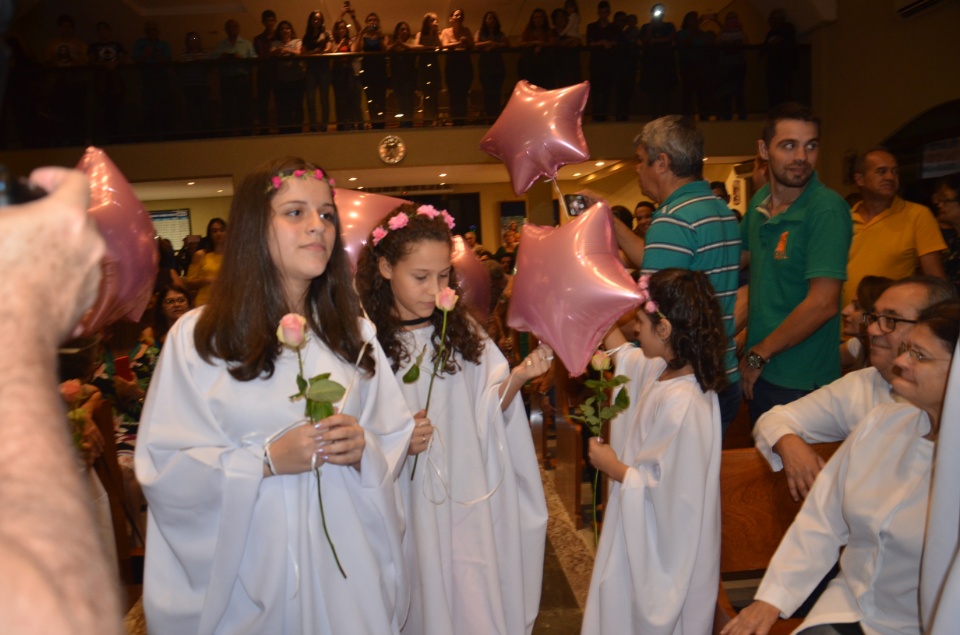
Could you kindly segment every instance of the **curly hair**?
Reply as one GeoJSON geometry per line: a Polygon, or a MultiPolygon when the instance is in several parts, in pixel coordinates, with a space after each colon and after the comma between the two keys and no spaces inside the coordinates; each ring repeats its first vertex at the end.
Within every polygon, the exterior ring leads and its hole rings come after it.
{"type": "MultiPolygon", "coordinates": [[[[388,233],[375,246],[370,239],[360,253],[355,281],[363,306],[376,326],[378,339],[395,372],[410,360],[412,352],[406,349],[401,338],[403,328],[390,281],[380,274],[380,258],[393,266],[407,257],[424,241],[438,241],[452,247],[452,236],[444,219],[439,216],[432,218],[425,214],[418,214],[418,206],[404,203],[388,215],[378,227],[388,233]],[[409,220],[406,226],[396,230],[389,230],[389,220],[401,214],[406,214],[409,220]]],[[[464,302],[458,302],[447,318],[447,328],[444,346],[450,353],[442,371],[452,375],[459,370],[454,354],[459,353],[462,359],[478,364],[484,344],[481,328],[470,316],[464,302]]],[[[439,346],[444,313],[436,309],[430,319],[433,328],[434,359],[439,346]]],[[[455,270],[451,268],[449,285],[458,295],[462,295],[455,270]]]]}
{"type": "MultiPolygon", "coordinates": [[[[275,332],[280,319],[291,310],[284,295],[281,274],[270,253],[273,215],[272,200],[279,191],[272,185],[274,177],[292,174],[296,170],[314,171],[321,168],[300,158],[285,157],[262,164],[242,181],[233,198],[230,213],[231,238],[227,241],[221,269],[212,289],[210,299],[196,325],[194,339],[198,354],[208,363],[213,358],[223,359],[229,366],[231,375],[240,382],[271,376],[282,347],[275,332]]],[[[359,300],[352,284],[350,264],[344,248],[338,211],[334,218],[335,241],[324,272],[310,282],[304,302],[308,327],[336,356],[353,365],[364,346],[359,320],[361,313],[359,300]]],[[[370,376],[374,371],[374,359],[367,347],[359,366],[370,376]]]]}
{"type": "Polygon", "coordinates": [[[722,312],[709,279],[703,272],[672,268],[659,271],[649,277],[649,294],[658,305],[659,313],[645,313],[655,325],[665,318],[669,320],[672,327],[669,344],[675,356],[668,363],[668,367],[676,371],[689,363],[702,390],[719,392],[725,388],[728,382],[725,371],[724,357],[728,342],[722,323],[722,312]]]}

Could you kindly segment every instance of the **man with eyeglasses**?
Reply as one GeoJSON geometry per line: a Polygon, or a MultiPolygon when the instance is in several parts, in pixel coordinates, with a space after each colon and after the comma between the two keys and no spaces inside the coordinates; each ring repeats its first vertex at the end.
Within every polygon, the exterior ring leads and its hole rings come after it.
{"type": "Polygon", "coordinates": [[[854,178],[863,199],[851,208],[853,224],[853,237],[850,248],[846,282],[844,288],[842,306],[846,306],[855,297],[859,282],[865,275],[878,275],[897,280],[911,275],[919,269],[925,275],[945,277],[941,254],[946,246],[936,220],[929,208],[903,199],[899,195],[899,169],[896,157],[884,148],[876,147],[860,155],[855,163],[854,178]]]}
{"type": "Polygon", "coordinates": [[[928,276],[917,276],[896,281],[877,299],[873,313],[864,314],[864,320],[868,325],[871,367],[849,373],[836,381],[789,404],[774,407],[759,419],[754,430],[756,446],[775,471],[785,470],[792,497],[796,500],[806,496],[824,462],[808,444],[840,441],[845,439],[875,406],[893,401],[890,384],[894,373],[894,361],[899,353],[904,339],[912,330],[920,313],[934,304],[958,298],[947,280],[928,276]]]}

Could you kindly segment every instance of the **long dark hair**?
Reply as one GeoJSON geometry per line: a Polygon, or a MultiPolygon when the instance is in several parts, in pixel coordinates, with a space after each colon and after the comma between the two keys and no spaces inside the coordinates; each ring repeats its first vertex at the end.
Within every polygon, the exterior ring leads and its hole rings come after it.
{"type": "Polygon", "coordinates": [[[428,12],[423,17],[419,34],[419,44],[425,46],[436,46],[440,44],[439,35],[439,24],[438,27],[438,32],[435,34],[431,32],[431,22],[438,19],[437,13],[428,12]]]}
{"type": "MultiPolygon", "coordinates": [[[[404,347],[401,336],[403,328],[390,282],[381,275],[379,265],[381,257],[393,266],[411,254],[422,241],[436,241],[447,245],[452,249],[452,239],[449,228],[442,217],[431,218],[427,215],[417,213],[417,205],[403,204],[386,217],[379,227],[388,233],[376,246],[371,239],[361,252],[355,282],[364,307],[376,326],[378,340],[389,358],[394,372],[407,363],[413,353],[404,347]],[[407,225],[397,230],[389,230],[389,219],[404,213],[409,219],[407,225]]],[[[451,352],[443,371],[452,374],[459,370],[453,354],[458,353],[467,361],[478,363],[484,345],[480,326],[469,316],[464,302],[458,302],[447,318],[447,328],[444,347],[451,352]]],[[[437,309],[430,320],[434,328],[433,339],[435,352],[439,346],[444,314],[437,309]]],[[[455,272],[451,267],[449,286],[462,297],[455,272]]]]}
{"type": "Polygon", "coordinates": [[[497,41],[503,38],[503,34],[500,21],[498,15],[493,11],[487,11],[484,15],[481,25],[478,32],[478,40],[483,41],[497,41]],[[486,22],[488,16],[492,15],[494,20],[494,26],[492,32],[488,29],[486,22]]]}
{"type": "MultiPolygon", "coordinates": [[[[269,251],[273,212],[271,202],[278,191],[272,184],[273,177],[290,175],[295,170],[315,171],[321,168],[300,158],[286,157],[263,164],[245,178],[235,193],[231,206],[231,238],[226,247],[220,272],[215,282],[216,288],[198,321],[195,332],[195,344],[200,355],[206,362],[218,357],[228,363],[232,377],[242,381],[271,377],[281,346],[275,332],[280,319],[294,307],[289,307],[283,292],[281,275],[269,251]]],[[[338,212],[335,217],[335,242],[324,273],[311,281],[305,299],[305,315],[310,330],[337,356],[351,364],[357,359],[363,345],[358,319],[361,314],[359,301],[353,287],[350,263],[344,250],[338,212]]],[[[359,366],[370,375],[374,372],[374,361],[368,349],[359,366]]]]}
{"type": "MultiPolygon", "coordinates": [[[[654,273],[649,278],[649,292],[652,300],[658,304],[659,313],[669,320],[672,326],[669,344],[674,353],[674,359],[668,362],[668,367],[677,371],[689,363],[702,390],[720,392],[728,383],[725,371],[724,357],[728,342],[722,323],[722,313],[713,288],[705,274],[699,271],[671,268],[654,273]]],[[[655,325],[663,319],[657,312],[647,314],[655,325]]]]}
{"type": "Polygon", "coordinates": [[[324,18],[322,12],[319,10],[310,11],[304,32],[303,41],[306,42],[316,43],[319,38],[324,32],[326,27],[324,18]],[[313,26],[312,22],[315,15],[320,16],[320,24],[317,28],[313,26]]]}
{"type": "Polygon", "coordinates": [[[198,248],[205,251],[210,252],[215,251],[215,246],[212,237],[212,229],[215,224],[219,224],[223,226],[224,230],[226,230],[228,226],[226,221],[218,217],[214,217],[208,222],[205,236],[200,241],[198,248]]]}

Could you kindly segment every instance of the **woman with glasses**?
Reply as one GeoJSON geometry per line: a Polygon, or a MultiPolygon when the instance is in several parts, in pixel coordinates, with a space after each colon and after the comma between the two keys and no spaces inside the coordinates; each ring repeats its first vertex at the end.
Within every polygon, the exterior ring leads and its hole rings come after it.
{"type": "Polygon", "coordinates": [[[960,173],[944,177],[939,183],[933,199],[934,207],[937,212],[937,218],[940,223],[947,249],[943,254],[944,268],[948,278],[960,294],[960,173]]]}
{"type": "Polygon", "coordinates": [[[815,481],[803,507],[778,548],[752,603],[722,629],[722,635],[766,634],[779,616],[792,614],[839,558],[840,573],[831,581],[797,632],[803,635],[921,633],[918,606],[919,574],[934,454],[949,369],[960,330],[960,303],[947,301],[925,309],[916,321],[870,314],[883,330],[895,329],[898,322],[916,323],[901,345],[891,386],[904,401],[880,405],[870,412],[829,461],[815,481]]]}
{"type": "Polygon", "coordinates": [[[864,314],[873,312],[875,300],[894,282],[889,278],[878,276],[866,276],[858,283],[856,296],[841,310],[842,335],[849,338],[840,345],[840,353],[841,365],[843,371],[859,370],[869,365],[869,338],[866,331],[867,325],[864,314]]]}
{"type": "Polygon", "coordinates": [[[179,318],[193,307],[188,291],[183,286],[176,284],[170,284],[163,287],[158,291],[154,319],[153,336],[157,349],[161,348],[171,327],[179,318]]]}

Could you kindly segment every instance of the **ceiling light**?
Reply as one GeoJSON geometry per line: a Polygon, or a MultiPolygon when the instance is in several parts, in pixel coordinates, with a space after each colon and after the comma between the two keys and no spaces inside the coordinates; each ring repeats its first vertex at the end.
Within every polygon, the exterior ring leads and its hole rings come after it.
{"type": "Polygon", "coordinates": [[[225,190],[222,189],[220,189],[216,191],[218,192],[216,193],[221,193],[225,190]]]}
{"type": "Polygon", "coordinates": [[[186,185],[190,186],[195,185],[195,182],[193,181],[191,181],[186,183],[188,184],[186,185]]]}
{"type": "Polygon", "coordinates": [[[599,161],[595,163],[596,168],[597,167],[601,167],[605,165],[605,162],[601,161],[599,161]]]}
{"type": "Polygon", "coordinates": [[[351,182],[356,181],[357,179],[357,177],[350,177],[348,180],[351,182]]]}
{"type": "Polygon", "coordinates": [[[581,176],[581,173],[579,172],[572,174],[572,177],[577,177],[581,176]]]}
{"type": "Polygon", "coordinates": [[[442,178],[447,176],[447,173],[443,173],[439,174],[439,177],[442,178]]]}
{"type": "Polygon", "coordinates": [[[359,190],[363,190],[364,188],[363,186],[359,186],[355,189],[359,190]]]}

